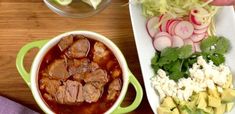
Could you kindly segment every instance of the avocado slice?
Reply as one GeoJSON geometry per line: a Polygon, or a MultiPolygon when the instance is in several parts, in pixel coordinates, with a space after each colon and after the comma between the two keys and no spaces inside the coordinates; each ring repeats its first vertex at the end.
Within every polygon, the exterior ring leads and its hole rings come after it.
{"type": "MultiPolygon", "coordinates": [[[[189,101],[180,100],[176,102],[179,102],[178,105],[180,113],[181,114],[192,114],[196,111],[197,103],[199,95],[200,94],[194,94],[190,97],[189,101]]],[[[178,100],[177,97],[176,100],[178,100]]]]}
{"type": "Polygon", "coordinates": [[[157,110],[158,114],[180,114],[178,109],[176,108],[178,107],[173,107],[175,108],[171,109],[168,107],[163,107],[161,106],[157,108],[157,110]]]}
{"type": "Polygon", "coordinates": [[[214,111],[212,107],[205,107],[207,108],[203,109],[204,112],[210,114],[214,114],[214,111]]]}
{"type": "Polygon", "coordinates": [[[180,99],[176,97],[173,97],[173,99],[177,106],[178,105],[180,104],[180,99]]]}
{"type": "Polygon", "coordinates": [[[214,97],[219,98],[220,98],[220,95],[218,91],[217,92],[217,88],[213,88],[215,89],[209,89],[207,90],[208,94],[214,97]]]}
{"type": "Polygon", "coordinates": [[[233,107],[234,103],[235,102],[229,102],[231,103],[227,103],[226,106],[226,112],[230,112],[233,107]]]}
{"type": "Polygon", "coordinates": [[[184,107],[182,106],[186,106],[187,102],[183,100],[181,100],[179,104],[179,106],[184,107]]]}
{"type": "Polygon", "coordinates": [[[189,98],[192,100],[193,100],[197,101],[199,96],[199,94],[194,94],[189,98]]]}
{"type": "Polygon", "coordinates": [[[186,107],[188,106],[182,106],[184,107],[180,106],[179,105],[179,110],[180,114],[191,114],[193,112],[191,111],[186,107]]]}
{"type": "Polygon", "coordinates": [[[197,107],[199,109],[205,109],[207,107],[207,103],[205,99],[200,99],[197,107]]]}
{"type": "Polygon", "coordinates": [[[163,107],[167,107],[171,109],[175,107],[176,107],[176,105],[173,100],[172,97],[166,97],[163,101],[161,105],[163,107]]]}
{"type": "Polygon", "coordinates": [[[196,109],[195,112],[189,113],[192,114],[209,114],[205,112],[201,109],[196,109]]]}
{"type": "Polygon", "coordinates": [[[179,112],[181,113],[179,114],[190,114],[187,110],[183,110],[179,112]]]}
{"type": "Polygon", "coordinates": [[[188,102],[183,100],[178,99],[180,98],[174,97],[173,98],[174,101],[178,107],[178,112],[179,110],[180,114],[191,114],[189,109],[188,109],[186,105],[187,105],[188,102]]]}
{"type": "Polygon", "coordinates": [[[186,103],[186,107],[191,111],[194,112],[197,106],[196,107],[197,103],[196,105],[197,102],[197,99],[191,99],[191,101],[189,101],[186,103]]]}
{"type": "Polygon", "coordinates": [[[221,104],[220,106],[215,108],[214,110],[214,114],[224,114],[226,106],[226,104],[221,104]]]}
{"type": "Polygon", "coordinates": [[[172,114],[172,111],[168,108],[160,106],[160,107],[157,108],[157,110],[158,114],[172,114]]]}
{"type": "Polygon", "coordinates": [[[175,107],[172,112],[171,114],[180,114],[178,109],[179,108],[175,107]]]}
{"type": "Polygon", "coordinates": [[[207,106],[207,93],[205,92],[200,92],[199,95],[198,99],[196,105],[197,103],[197,108],[199,109],[203,109],[202,110],[206,108],[207,106]]]}
{"type": "Polygon", "coordinates": [[[217,98],[213,96],[209,95],[208,98],[208,106],[215,107],[219,107],[221,104],[221,99],[219,98],[217,98]]]}
{"type": "Polygon", "coordinates": [[[172,97],[167,97],[162,101],[162,105],[161,103],[160,108],[159,106],[157,110],[158,114],[179,114],[179,112],[178,108],[177,108],[175,103],[172,97]]]}
{"type": "Polygon", "coordinates": [[[231,74],[227,76],[227,81],[223,86],[223,88],[229,88],[232,83],[232,75],[231,74]]]}
{"type": "Polygon", "coordinates": [[[230,88],[226,88],[225,90],[224,88],[224,91],[221,96],[222,102],[232,102],[235,98],[235,90],[230,88]]]}
{"type": "Polygon", "coordinates": [[[187,105],[186,107],[187,102],[183,100],[181,100],[178,105],[179,110],[180,114],[191,114],[189,113],[187,112],[190,111],[187,107],[187,105]]]}

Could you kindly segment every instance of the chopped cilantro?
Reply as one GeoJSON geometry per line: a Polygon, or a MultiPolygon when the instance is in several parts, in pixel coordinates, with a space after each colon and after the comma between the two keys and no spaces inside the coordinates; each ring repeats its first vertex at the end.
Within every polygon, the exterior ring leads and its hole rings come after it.
{"type": "Polygon", "coordinates": [[[201,43],[200,47],[201,47],[202,52],[210,54],[215,53],[224,54],[229,50],[230,46],[230,45],[229,41],[225,38],[223,37],[212,36],[208,37],[209,38],[203,40],[201,43]]]}
{"type": "Polygon", "coordinates": [[[178,49],[179,54],[179,58],[182,59],[184,59],[190,57],[192,54],[192,46],[191,45],[187,45],[185,46],[184,46],[178,49]]]}

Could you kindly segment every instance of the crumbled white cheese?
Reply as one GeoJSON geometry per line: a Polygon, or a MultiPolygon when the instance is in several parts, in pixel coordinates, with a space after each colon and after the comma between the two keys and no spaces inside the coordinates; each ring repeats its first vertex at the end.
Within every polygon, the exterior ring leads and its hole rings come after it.
{"type": "Polygon", "coordinates": [[[204,60],[202,56],[201,56],[197,58],[197,63],[194,63],[193,66],[198,66],[196,67],[190,68],[190,70],[189,70],[191,78],[194,78],[195,80],[200,82],[200,84],[206,83],[208,88],[212,89],[216,86],[213,84],[218,84],[216,85],[221,86],[225,84],[227,80],[227,76],[232,73],[231,72],[228,66],[226,66],[222,64],[218,66],[215,66],[211,60],[208,64],[205,60],[204,60]],[[210,80],[209,82],[207,81],[210,80]]]}
{"type": "Polygon", "coordinates": [[[164,70],[160,69],[158,71],[156,76],[152,78],[151,77],[151,81],[152,87],[153,87],[158,91],[161,100],[167,96],[177,97],[178,98],[182,100],[188,100],[191,95],[195,92],[197,93],[202,91],[206,91],[207,88],[212,89],[216,87],[220,93],[224,92],[222,87],[227,81],[227,76],[231,74],[229,67],[222,64],[218,66],[214,65],[212,61],[208,63],[204,60],[202,56],[201,56],[197,58],[197,62],[193,64],[192,68],[189,69],[190,77],[186,79],[187,78],[183,78],[179,79],[177,83],[169,78],[164,70]]]}

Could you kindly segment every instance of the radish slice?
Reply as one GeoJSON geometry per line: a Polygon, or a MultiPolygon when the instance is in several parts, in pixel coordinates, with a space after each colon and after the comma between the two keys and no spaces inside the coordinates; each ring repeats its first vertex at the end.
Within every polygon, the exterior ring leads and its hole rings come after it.
{"type": "Polygon", "coordinates": [[[201,52],[200,43],[194,43],[195,51],[197,52],[201,52]]]}
{"type": "Polygon", "coordinates": [[[184,39],[184,44],[187,45],[194,45],[193,41],[190,39],[186,39],[185,41],[184,39]]]}
{"type": "Polygon", "coordinates": [[[166,25],[166,30],[169,34],[170,33],[172,26],[176,24],[176,22],[179,22],[176,20],[171,20],[167,26],[166,25]]]}
{"type": "MultiPolygon", "coordinates": [[[[164,16],[165,15],[161,15],[159,18],[159,24],[161,22],[164,16]]],[[[159,31],[162,32],[161,25],[162,27],[162,23],[159,27],[159,31]]]]}
{"type": "Polygon", "coordinates": [[[194,32],[196,34],[201,34],[207,32],[208,28],[206,27],[207,28],[199,29],[195,29],[194,32]]]}
{"type": "Polygon", "coordinates": [[[192,47],[192,51],[195,52],[195,49],[193,41],[191,39],[188,39],[184,40],[184,45],[191,45],[192,47]]]}
{"type": "Polygon", "coordinates": [[[197,7],[196,9],[192,10],[191,14],[195,16],[196,15],[200,14],[200,16],[205,17],[209,17],[210,15],[210,14],[207,9],[206,9],[202,7],[197,7]]]}
{"type": "Polygon", "coordinates": [[[175,31],[174,33],[176,25],[181,21],[175,21],[173,22],[172,23],[169,27],[169,34],[174,35],[175,35],[175,31]]]}
{"type": "Polygon", "coordinates": [[[192,16],[192,12],[197,12],[197,10],[191,10],[191,14],[190,12],[189,17],[190,22],[192,22],[192,23],[197,25],[201,25],[201,22],[198,20],[196,18],[193,14],[192,16]]]}
{"type": "Polygon", "coordinates": [[[156,28],[153,27],[158,23],[159,19],[158,17],[152,17],[154,18],[150,18],[147,23],[146,26],[148,33],[150,36],[151,37],[153,38],[158,31],[156,28]]]}
{"type": "Polygon", "coordinates": [[[208,28],[208,27],[210,23],[203,23],[205,24],[197,25],[195,24],[193,25],[195,29],[201,29],[208,28]]]}
{"type": "Polygon", "coordinates": [[[176,25],[175,30],[174,29],[176,35],[177,35],[183,39],[187,39],[188,38],[193,34],[194,28],[192,24],[193,23],[191,23],[187,21],[182,21],[180,22],[176,25]]]}
{"type": "Polygon", "coordinates": [[[160,36],[162,37],[159,37],[155,39],[154,38],[153,44],[155,49],[159,51],[161,51],[167,47],[171,47],[172,43],[170,38],[165,36],[160,36]]]}
{"type": "Polygon", "coordinates": [[[166,20],[167,21],[163,21],[160,27],[162,32],[166,32],[166,25],[168,21],[166,20]]]}
{"type": "Polygon", "coordinates": [[[172,41],[172,47],[181,47],[185,44],[184,43],[183,39],[178,36],[174,35],[176,36],[173,36],[172,41]]]}
{"type": "Polygon", "coordinates": [[[154,37],[154,39],[164,36],[171,38],[171,35],[166,32],[161,32],[157,33],[154,37]]]}
{"type": "Polygon", "coordinates": [[[204,38],[205,38],[206,33],[202,33],[204,34],[195,34],[191,36],[192,41],[195,43],[199,42],[204,38]]]}
{"type": "Polygon", "coordinates": [[[169,32],[169,26],[170,26],[173,21],[174,23],[174,20],[172,19],[170,20],[168,20],[166,26],[166,32],[170,33],[169,32]]]}

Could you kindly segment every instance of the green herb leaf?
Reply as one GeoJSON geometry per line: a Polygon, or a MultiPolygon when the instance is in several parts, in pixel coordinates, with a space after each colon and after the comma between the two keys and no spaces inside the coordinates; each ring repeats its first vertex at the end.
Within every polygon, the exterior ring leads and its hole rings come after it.
{"type": "Polygon", "coordinates": [[[156,74],[159,69],[158,60],[160,56],[160,53],[158,52],[157,51],[155,55],[152,59],[151,62],[151,66],[154,70],[154,74],[155,72],[156,74]]]}
{"type": "Polygon", "coordinates": [[[172,68],[168,70],[171,72],[176,72],[181,71],[181,64],[180,60],[178,60],[172,63],[170,64],[172,65],[167,65],[171,67],[172,68]]]}
{"type": "Polygon", "coordinates": [[[229,41],[225,38],[223,37],[212,36],[208,37],[207,39],[205,39],[202,41],[200,46],[203,53],[213,54],[214,53],[224,54],[229,50],[230,46],[230,45],[229,41]]]}
{"type": "Polygon", "coordinates": [[[152,64],[151,66],[154,70],[154,72],[156,75],[159,69],[159,66],[157,65],[152,64]]]}
{"type": "Polygon", "coordinates": [[[168,64],[172,62],[177,60],[178,59],[178,55],[177,48],[165,48],[161,53],[161,54],[160,58],[158,62],[159,66],[164,66],[162,65],[168,64]]]}
{"type": "Polygon", "coordinates": [[[211,50],[211,47],[215,45],[217,42],[217,37],[213,36],[212,36],[208,37],[208,38],[203,40],[201,43],[200,47],[202,51],[202,52],[207,53],[213,53],[214,51],[215,50],[211,50]]]}
{"type": "Polygon", "coordinates": [[[170,63],[172,60],[171,60],[166,57],[162,57],[164,58],[160,58],[158,62],[159,67],[160,66],[163,66],[170,63]]]}
{"type": "Polygon", "coordinates": [[[152,59],[151,62],[151,64],[156,65],[157,65],[157,62],[159,58],[160,55],[157,51],[155,55],[152,59]]]}
{"type": "Polygon", "coordinates": [[[219,37],[217,43],[214,45],[216,45],[215,48],[215,53],[224,54],[227,52],[228,52],[229,48],[230,48],[230,44],[228,40],[223,37],[219,37]]]}
{"type": "Polygon", "coordinates": [[[172,66],[172,62],[168,63],[170,64],[164,64],[166,65],[162,66],[162,69],[165,71],[169,71],[170,70],[172,66]]]}
{"type": "Polygon", "coordinates": [[[169,74],[169,78],[177,82],[179,79],[184,77],[183,73],[180,71],[174,71],[176,72],[171,72],[173,73],[169,74]]]}
{"type": "Polygon", "coordinates": [[[213,61],[214,64],[218,66],[219,65],[225,62],[225,59],[223,55],[222,54],[218,54],[214,53],[216,54],[210,55],[207,57],[212,61],[213,61]]]}
{"type": "Polygon", "coordinates": [[[184,46],[178,49],[179,55],[180,60],[181,59],[185,59],[191,56],[192,54],[192,46],[191,45],[187,45],[185,46],[184,46]]]}
{"type": "Polygon", "coordinates": [[[177,60],[178,56],[177,48],[173,48],[167,47],[169,48],[164,48],[166,49],[162,50],[161,55],[161,57],[168,57],[169,60],[177,60]]]}

